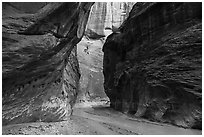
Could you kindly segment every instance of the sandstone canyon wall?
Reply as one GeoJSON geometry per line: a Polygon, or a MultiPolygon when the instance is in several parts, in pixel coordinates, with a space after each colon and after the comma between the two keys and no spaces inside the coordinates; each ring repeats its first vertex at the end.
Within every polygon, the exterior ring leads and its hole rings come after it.
{"type": "Polygon", "coordinates": [[[105,36],[106,36],[106,29],[113,30],[118,28],[128,16],[131,9],[134,4],[134,2],[96,2],[92,7],[91,12],[89,16],[89,19],[87,24],[86,33],[89,37],[94,38],[99,38],[105,36]]]}
{"type": "Polygon", "coordinates": [[[72,113],[72,106],[75,102],[78,90],[78,83],[80,75],[78,68],[79,68],[76,56],[76,45],[82,38],[88,18],[91,7],[93,3],[76,3],[50,3],[38,12],[34,14],[28,14],[18,10],[14,5],[16,3],[3,3],[2,20],[2,86],[3,84],[2,91],[3,102],[2,111],[2,117],[3,125],[17,123],[40,121],[54,121],[67,120],[69,115],[72,113]]]}
{"type": "Polygon", "coordinates": [[[79,63],[79,67],[81,75],[80,79],[78,99],[77,101],[81,102],[92,101],[108,100],[108,99],[104,91],[103,82],[104,84],[103,69],[103,56],[102,47],[104,43],[104,40],[98,39],[100,40],[94,40],[88,39],[85,37],[83,37],[81,41],[77,44],[77,56],[79,63]]]}
{"type": "Polygon", "coordinates": [[[85,34],[86,34],[84,38],[77,45],[77,57],[78,57],[81,76],[80,79],[80,92],[78,96],[78,101],[92,101],[109,100],[104,92],[103,83],[104,83],[103,70],[102,72],[103,62],[103,56],[102,47],[104,43],[105,38],[111,33],[112,33],[112,28],[119,28],[123,21],[128,17],[130,10],[134,3],[132,2],[96,2],[92,7],[89,17],[85,34]]]}
{"type": "Polygon", "coordinates": [[[9,5],[14,8],[20,11],[21,12],[33,14],[35,14],[35,13],[49,3],[43,2],[9,2],[5,4],[9,5]]]}
{"type": "Polygon", "coordinates": [[[155,121],[171,123],[180,126],[202,129],[202,43],[202,3],[136,3],[130,13],[129,16],[121,26],[119,32],[111,34],[107,39],[103,47],[104,55],[104,67],[103,65],[105,81],[104,87],[106,93],[110,99],[112,107],[118,110],[132,114],[138,117],[143,117],[155,121]]]}

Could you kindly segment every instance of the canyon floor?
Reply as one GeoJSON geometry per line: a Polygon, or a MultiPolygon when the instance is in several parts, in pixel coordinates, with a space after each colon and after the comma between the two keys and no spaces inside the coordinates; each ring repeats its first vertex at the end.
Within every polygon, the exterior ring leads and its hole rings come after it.
{"type": "Polygon", "coordinates": [[[161,134],[166,135],[185,135],[183,134],[190,135],[192,134],[199,135],[203,134],[201,130],[187,129],[171,125],[154,122],[139,118],[135,118],[131,116],[128,116],[120,112],[114,110],[110,108],[108,102],[104,101],[100,102],[84,102],[76,104],[74,108],[73,114],[68,121],[56,122],[48,122],[50,123],[41,122],[27,123],[11,125],[3,126],[2,129],[2,135],[17,135],[21,134],[28,135],[82,135],[152,135],[157,134],[157,135],[161,134]]]}

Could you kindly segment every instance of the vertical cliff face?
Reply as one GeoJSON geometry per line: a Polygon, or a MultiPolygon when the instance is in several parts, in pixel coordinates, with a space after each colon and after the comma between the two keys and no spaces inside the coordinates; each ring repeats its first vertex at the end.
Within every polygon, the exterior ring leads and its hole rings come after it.
{"type": "Polygon", "coordinates": [[[117,29],[128,16],[131,9],[134,3],[132,2],[96,2],[92,7],[88,22],[87,24],[86,33],[89,37],[94,38],[99,38],[105,36],[106,34],[105,30],[110,29],[108,30],[113,30],[117,29]]]}
{"type": "Polygon", "coordinates": [[[104,72],[105,82],[104,87],[106,93],[110,99],[111,103],[111,107],[121,111],[133,114],[139,117],[144,117],[153,120],[170,123],[185,127],[202,128],[202,66],[202,3],[136,3],[131,11],[126,21],[122,24],[118,33],[114,33],[109,36],[106,41],[103,48],[104,54],[104,72]]]}
{"type": "Polygon", "coordinates": [[[104,43],[104,38],[101,37],[105,37],[111,33],[113,28],[118,28],[127,17],[133,4],[134,3],[128,2],[96,2],[92,7],[89,17],[85,34],[86,34],[77,46],[78,48],[78,57],[80,70],[81,74],[80,83],[80,88],[79,101],[92,101],[107,100],[107,97],[104,92],[103,83],[104,80],[102,68],[103,64],[103,54],[102,50],[101,50],[104,43]]]}
{"type": "Polygon", "coordinates": [[[8,3],[3,3],[2,34],[2,71],[3,99],[2,116],[3,124],[7,124],[40,121],[55,121],[66,120],[72,112],[72,106],[75,102],[78,89],[78,83],[80,75],[78,68],[79,68],[76,56],[76,45],[81,39],[83,35],[88,18],[91,7],[93,3],[51,3],[47,5],[37,13],[32,15],[24,13],[8,3]]]}
{"type": "Polygon", "coordinates": [[[104,80],[103,73],[103,56],[102,47],[104,43],[104,41],[100,39],[98,40],[92,40],[85,37],[83,37],[81,41],[77,44],[77,57],[79,61],[79,66],[81,75],[80,80],[79,92],[78,96],[78,100],[79,102],[90,101],[94,101],[107,100],[107,97],[104,91],[103,84],[104,80]]]}

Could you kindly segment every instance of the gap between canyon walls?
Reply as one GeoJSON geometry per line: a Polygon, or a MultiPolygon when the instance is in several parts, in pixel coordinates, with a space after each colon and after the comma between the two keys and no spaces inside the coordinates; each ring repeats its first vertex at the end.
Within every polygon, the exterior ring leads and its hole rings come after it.
{"type": "Polygon", "coordinates": [[[120,27],[123,22],[128,16],[131,9],[134,3],[132,2],[95,2],[91,9],[84,36],[81,41],[77,45],[77,57],[79,61],[79,66],[81,75],[80,79],[79,92],[77,101],[78,103],[87,102],[101,102],[105,101],[106,102],[110,102],[104,91],[104,85],[103,87],[104,82],[103,69],[103,55],[102,48],[107,36],[120,27]]]}

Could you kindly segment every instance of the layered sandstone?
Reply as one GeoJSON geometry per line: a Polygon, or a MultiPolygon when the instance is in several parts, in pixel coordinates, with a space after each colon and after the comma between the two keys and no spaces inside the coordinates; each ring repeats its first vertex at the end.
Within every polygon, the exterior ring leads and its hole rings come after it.
{"type": "Polygon", "coordinates": [[[91,7],[93,3],[76,3],[50,3],[38,12],[34,14],[30,14],[24,13],[13,6],[15,3],[12,4],[8,3],[3,3],[2,34],[2,86],[3,84],[2,91],[3,102],[2,113],[2,120],[4,125],[7,124],[40,121],[54,121],[67,120],[69,115],[72,113],[72,106],[75,102],[78,90],[78,82],[80,77],[78,63],[76,56],[76,45],[81,39],[83,35],[88,18],[91,7]]]}
{"type": "Polygon", "coordinates": [[[104,72],[105,82],[104,87],[106,93],[110,99],[111,103],[111,107],[124,112],[132,114],[138,117],[144,117],[154,121],[166,122],[185,127],[197,128],[202,129],[202,3],[136,3],[130,13],[129,16],[121,26],[119,32],[111,34],[107,39],[103,47],[104,55],[104,72]]]}

